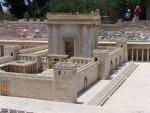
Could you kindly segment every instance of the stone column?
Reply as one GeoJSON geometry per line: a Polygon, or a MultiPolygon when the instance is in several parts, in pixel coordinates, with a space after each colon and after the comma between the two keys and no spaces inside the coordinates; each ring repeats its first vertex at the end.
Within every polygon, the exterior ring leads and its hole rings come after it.
{"type": "Polygon", "coordinates": [[[131,58],[132,56],[131,60],[133,61],[133,48],[132,51],[132,55],[131,58]]]}
{"type": "Polygon", "coordinates": [[[142,60],[143,62],[144,51],[142,48],[142,60]]]}
{"type": "Polygon", "coordinates": [[[149,61],[149,49],[147,49],[147,61],[149,61]]]}
{"type": "Polygon", "coordinates": [[[138,61],[138,48],[136,51],[136,61],[138,61]]]}

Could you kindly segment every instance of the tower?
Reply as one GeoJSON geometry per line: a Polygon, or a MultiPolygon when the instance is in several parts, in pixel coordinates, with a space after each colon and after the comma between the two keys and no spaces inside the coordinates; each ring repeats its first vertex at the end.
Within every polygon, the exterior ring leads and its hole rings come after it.
{"type": "Polygon", "coordinates": [[[105,50],[95,49],[97,50],[93,50],[93,55],[94,61],[99,61],[99,65],[98,69],[99,79],[106,79],[109,75],[109,74],[111,70],[109,65],[109,61],[108,57],[109,53],[109,50],[105,50]],[[109,69],[110,71],[108,71],[109,69]]]}
{"type": "Polygon", "coordinates": [[[54,71],[55,87],[55,99],[56,101],[71,102],[76,102],[77,100],[77,81],[76,74],[77,68],[77,64],[74,64],[70,62],[58,62],[58,63],[54,65],[54,71]]]}
{"type": "Polygon", "coordinates": [[[14,45],[10,46],[5,46],[4,49],[4,56],[7,56],[12,57],[16,59],[17,59],[17,56],[19,52],[20,48],[20,46],[19,45],[13,46],[14,45]]]}
{"type": "Polygon", "coordinates": [[[123,60],[124,62],[128,61],[128,57],[127,46],[127,40],[117,40],[116,46],[119,47],[124,48],[124,56],[123,60]]]}

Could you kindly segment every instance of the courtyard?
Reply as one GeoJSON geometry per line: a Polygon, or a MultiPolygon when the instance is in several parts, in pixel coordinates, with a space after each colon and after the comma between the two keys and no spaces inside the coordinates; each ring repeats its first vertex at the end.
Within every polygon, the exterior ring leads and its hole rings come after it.
{"type": "Polygon", "coordinates": [[[139,65],[127,79],[118,89],[106,102],[103,106],[104,108],[117,109],[123,110],[124,109],[132,111],[149,111],[150,109],[150,100],[149,102],[150,94],[150,77],[150,73],[149,66],[150,68],[150,63],[138,62],[135,63],[139,65]]]}

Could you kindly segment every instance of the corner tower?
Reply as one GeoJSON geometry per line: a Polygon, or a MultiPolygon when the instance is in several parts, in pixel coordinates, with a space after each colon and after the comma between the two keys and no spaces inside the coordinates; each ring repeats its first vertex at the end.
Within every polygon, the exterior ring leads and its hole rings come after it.
{"type": "Polygon", "coordinates": [[[55,86],[55,99],[56,101],[71,102],[76,102],[77,100],[77,79],[76,74],[77,68],[77,64],[74,64],[70,62],[60,62],[54,65],[54,70],[55,86]]]}

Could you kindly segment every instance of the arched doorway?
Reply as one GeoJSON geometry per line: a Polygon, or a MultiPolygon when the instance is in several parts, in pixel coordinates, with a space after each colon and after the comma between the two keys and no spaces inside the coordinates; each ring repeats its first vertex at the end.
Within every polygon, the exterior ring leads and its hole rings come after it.
{"type": "Polygon", "coordinates": [[[123,57],[119,56],[119,65],[123,64],[122,63],[122,58],[123,57]]]}
{"type": "Polygon", "coordinates": [[[110,73],[112,73],[113,69],[113,62],[111,60],[110,67],[110,73]]]}
{"type": "Polygon", "coordinates": [[[115,68],[119,67],[118,66],[118,59],[116,57],[115,62],[115,68]]]}
{"type": "Polygon", "coordinates": [[[86,90],[88,86],[88,80],[85,76],[84,81],[84,90],[86,90]]]}

